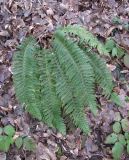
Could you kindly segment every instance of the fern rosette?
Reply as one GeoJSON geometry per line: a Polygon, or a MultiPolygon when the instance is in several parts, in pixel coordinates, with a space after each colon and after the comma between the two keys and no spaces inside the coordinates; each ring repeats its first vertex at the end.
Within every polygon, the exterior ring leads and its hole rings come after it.
{"type": "Polygon", "coordinates": [[[51,127],[55,127],[61,132],[65,134],[66,132],[66,125],[62,115],[65,113],[65,115],[70,117],[71,121],[78,127],[82,129],[86,133],[88,133],[90,129],[86,119],[86,115],[84,111],[85,107],[89,107],[93,114],[97,115],[97,109],[95,92],[95,88],[96,84],[103,88],[103,94],[108,97],[110,96],[113,87],[112,83],[112,79],[111,75],[106,66],[103,60],[97,54],[92,52],[93,47],[97,49],[99,53],[106,53],[106,50],[103,46],[91,33],[87,31],[83,28],[75,25],[59,29],[54,33],[53,38],[52,47],[50,50],[42,49],[38,46],[33,38],[26,38],[24,42],[20,46],[14,56],[13,65],[13,76],[16,93],[19,102],[26,104],[27,108],[27,111],[35,117],[49,125],[51,127]],[[76,38],[78,38],[80,42],[74,42],[70,34],[76,38]]]}

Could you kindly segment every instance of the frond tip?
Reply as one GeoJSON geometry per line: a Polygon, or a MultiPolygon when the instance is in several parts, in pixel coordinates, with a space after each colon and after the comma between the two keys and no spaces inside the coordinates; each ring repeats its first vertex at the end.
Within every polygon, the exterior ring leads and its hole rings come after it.
{"type": "Polygon", "coordinates": [[[89,107],[92,112],[96,115],[98,110],[96,106],[95,86],[96,84],[103,88],[103,94],[107,97],[109,97],[112,91],[112,79],[110,74],[107,69],[105,64],[96,53],[94,54],[88,51],[92,48],[97,48],[100,53],[106,53],[102,45],[91,33],[87,31],[83,28],[79,26],[68,26],[64,28],[57,30],[53,36],[53,41],[51,50],[42,49],[38,46],[35,40],[31,37],[27,38],[18,48],[17,52],[14,54],[13,63],[13,78],[17,99],[18,97],[19,102],[26,104],[27,111],[35,117],[47,124],[50,127],[54,127],[64,134],[66,133],[66,124],[65,119],[63,119],[63,115],[70,117],[71,121],[84,132],[87,133],[91,130],[90,129],[86,119],[86,116],[84,111],[85,107],[89,107]],[[72,33],[74,36],[74,38],[79,37],[79,43],[74,42],[70,35],[72,33]],[[85,45],[86,50],[79,44],[85,45]]]}
{"type": "Polygon", "coordinates": [[[69,26],[59,29],[66,34],[74,34],[74,35],[79,37],[80,39],[80,43],[86,43],[89,47],[90,48],[96,48],[100,54],[108,55],[108,52],[103,44],[90,32],[83,27],[78,25],[67,25],[69,26]]]}

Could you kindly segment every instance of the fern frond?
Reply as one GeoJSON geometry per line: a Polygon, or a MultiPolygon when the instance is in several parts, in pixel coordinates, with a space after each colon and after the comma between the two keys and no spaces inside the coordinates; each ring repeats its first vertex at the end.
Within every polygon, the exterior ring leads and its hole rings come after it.
{"type": "Polygon", "coordinates": [[[57,73],[56,90],[57,94],[60,98],[63,104],[63,106],[66,116],[69,115],[71,119],[74,123],[76,126],[77,127],[81,128],[86,134],[89,133],[89,126],[86,120],[86,118],[84,112],[84,108],[83,110],[82,105],[76,103],[76,101],[78,98],[79,97],[75,98],[72,88],[70,84],[66,78],[65,73],[64,75],[63,71],[59,65],[58,61],[54,60],[57,62],[57,69],[58,69],[57,73]],[[79,111],[82,107],[82,109],[79,113],[79,111]],[[76,112],[77,110],[77,114],[76,112]]]}
{"type": "Polygon", "coordinates": [[[108,97],[110,96],[113,88],[113,86],[111,74],[107,67],[106,68],[106,63],[103,62],[105,61],[101,59],[97,54],[93,53],[90,52],[89,54],[87,51],[87,55],[88,55],[90,59],[90,63],[92,66],[94,70],[95,75],[95,79],[97,83],[103,90],[103,94],[108,97]]]}
{"type": "Polygon", "coordinates": [[[46,51],[48,50],[42,50],[38,55],[38,62],[40,78],[41,90],[41,99],[42,113],[44,122],[48,124],[50,127],[53,124],[60,132],[64,133],[66,132],[66,128],[62,118],[61,117],[61,105],[60,101],[57,96],[55,91],[55,87],[54,82],[53,84],[54,79],[52,75],[53,75],[53,70],[54,66],[51,59],[50,58],[50,54],[52,54],[46,51]]]}
{"type": "Polygon", "coordinates": [[[58,128],[58,132],[59,130],[62,134],[66,134],[66,126],[62,117],[61,116],[61,111],[60,107],[56,106],[53,106],[53,111],[52,109],[54,116],[53,121],[53,125],[57,130],[58,128]]]}
{"type": "Polygon", "coordinates": [[[13,61],[13,76],[14,86],[16,91],[16,95],[18,99],[21,103],[25,103],[27,106],[27,110],[35,117],[41,120],[41,116],[40,111],[37,107],[37,105],[39,105],[37,94],[38,82],[38,78],[36,73],[37,69],[37,66],[35,60],[35,55],[38,50],[39,47],[36,45],[36,41],[31,37],[29,37],[20,45],[17,51],[14,56],[13,61]]]}
{"type": "Polygon", "coordinates": [[[84,133],[88,134],[90,132],[90,128],[86,118],[86,116],[84,112],[84,109],[83,111],[80,107],[79,109],[75,109],[74,111],[70,116],[74,123],[76,127],[79,127],[84,133]]]}
{"type": "Polygon", "coordinates": [[[95,115],[97,111],[96,104],[96,100],[94,92],[94,75],[93,70],[89,62],[89,60],[87,56],[85,56],[84,52],[75,44],[70,40],[66,40],[62,32],[58,31],[60,32],[56,32],[54,42],[54,49],[57,56],[61,65],[62,69],[65,73],[68,79],[71,84],[69,84],[73,87],[74,93],[74,97],[77,98],[78,96],[78,100],[82,106],[86,105],[90,107],[91,110],[95,115]]]}
{"type": "Polygon", "coordinates": [[[73,112],[75,105],[74,106],[74,101],[72,87],[71,87],[69,82],[68,81],[68,80],[63,72],[63,70],[61,70],[61,67],[59,63],[58,64],[58,60],[56,63],[57,67],[56,83],[56,92],[58,96],[61,100],[62,101],[62,105],[64,106],[66,114],[69,114],[73,112]]]}
{"type": "Polygon", "coordinates": [[[100,54],[103,54],[108,55],[108,52],[102,43],[99,41],[98,40],[92,33],[88,31],[84,28],[78,25],[72,25],[74,26],[70,25],[67,25],[69,26],[60,29],[58,30],[62,31],[67,34],[73,34],[79,37],[80,39],[80,43],[84,43],[84,42],[90,46],[88,47],[95,48],[96,48],[100,54]]]}

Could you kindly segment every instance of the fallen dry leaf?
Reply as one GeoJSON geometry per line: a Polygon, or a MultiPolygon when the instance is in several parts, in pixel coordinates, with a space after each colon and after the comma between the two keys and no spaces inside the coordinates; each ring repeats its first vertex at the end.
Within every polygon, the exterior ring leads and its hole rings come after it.
{"type": "Polygon", "coordinates": [[[37,160],[45,159],[46,160],[56,160],[56,156],[55,153],[54,153],[50,150],[48,149],[50,148],[48,148],[41,143],[38,143],[36,151],[36,154],[37,160]]]}

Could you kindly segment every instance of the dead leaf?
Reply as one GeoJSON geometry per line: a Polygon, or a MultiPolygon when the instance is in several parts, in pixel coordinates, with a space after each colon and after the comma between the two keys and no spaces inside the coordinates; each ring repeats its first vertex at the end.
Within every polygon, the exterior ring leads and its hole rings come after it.
{"type": "Polygon", "coordinates": [[[8,4],[9,6],[10,8],[14,0],[9,0],[8,4]]]}
{"type": "Polygon", "coordinates": [[[25,10],[31,10],[32,8],[32,0],[25,0],[23,1],[24,3],[25,10]]]}
{"type": "Polygon", "coordinates": [[[111,64],[106,64],[110,71],[114,71],[116,68],[116,66],[111,64]]]}
{"type": "Polygon", "coordinates": [[[93,152],[96,152],[98,150],[98,146],[94,144],[94,140],[93,139],[89,137],[89,139],[88,137],[85,143],[85,147],[88,155],[89,155],[93,152]]]}
{"type": "Polygon", "coordinates": [[[53,16],[54,14],[53,10],[50,8],[46,11],[47,15],[53,16]]]}
{"type": "Polygon", "coordinates": [[[118,27],[115,26],[113,26],[109,28],[105,34],[106,38],[110,36],[109,35],[113,32],[112,31],[118,27]]]}
{"type": "Polygon", "coordinates": [[[62,156],[61,155],[60,160],[67,160],[67,157],[66,156],[62,156]]]}
{"type": "Polygon", "coordinates": [[[36,151],[36,156],[37,160],[43,160],[41,159],[50,160],[56,160],[56,157],[55,153],[54,153],[50,150],[48,149],[50,148],[48,148],[41,143],[39,141],[36,151]]]}
{"type": "Polygon", "coordinates": [[[17,43],[16,39],[10,39],[5,42],[5,47],[14,47],[18,45],[18,41],[17,43]]]}
{"type": "Polygon", "coordinates": [[[1,151],[0,156],[0,160],[7,160],[6,157],[6,153],[2,153],[1,151]]]}
{"type": "Polygon", "coordinates": [[[7,37],[9,37],[10,36],[8,32],[9,31],[4,30],[0,32],[0,36],[7,37]]]}

